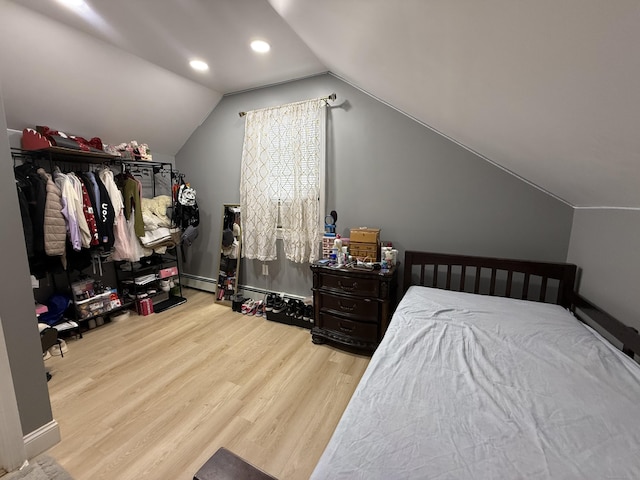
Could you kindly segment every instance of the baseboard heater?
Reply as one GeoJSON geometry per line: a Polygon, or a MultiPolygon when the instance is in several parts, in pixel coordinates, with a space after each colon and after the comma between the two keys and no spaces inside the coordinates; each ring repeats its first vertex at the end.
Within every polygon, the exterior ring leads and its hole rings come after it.
{"type": "Polygon", "coordinates": [[[185,273],[181,273],[181,281],[183,285],[187,287],[205,291],[212,293],[216,293],[217,287],[216,288],[217,283],[216,280],[208,277],[199,276],[185,273]]]}
{"type": "MultiPolygon", "coordinates": [[[[285,298],[288,298],[302,300],[304,301],[307,297],[302,296],[279,291],[274,291],[268,290],[258,287],[247,285],[238,285],[238,291],[247,292],[246,295],[250,297],[252,295],[248,292],[252,292],[260,294],[263,296],[269,293],[275,293],[280,295],[285,298]]],[[[259,300],[263,299],[262,297],[257,297],[253,299],[259,300]]]]}

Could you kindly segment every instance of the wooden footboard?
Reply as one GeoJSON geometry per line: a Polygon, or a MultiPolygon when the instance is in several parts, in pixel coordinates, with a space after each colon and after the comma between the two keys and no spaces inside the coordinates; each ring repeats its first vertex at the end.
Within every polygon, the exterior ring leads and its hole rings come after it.
{"type": "Polygon", "coordinates": [[[640,353],[640,336],[636,330],[624,324],[574,291],[577,266],[572,264],[540,262],[487,257],[469,256],[413,251],[405,251],[403,290],[406,292],[411,285],[418,285],[464,292],[529,300],[558,304],[571,310],[579,320],[592,326],[602,328],[604,335],[615,339],[624,353],[635,359],[635,352],[640,353]]]}

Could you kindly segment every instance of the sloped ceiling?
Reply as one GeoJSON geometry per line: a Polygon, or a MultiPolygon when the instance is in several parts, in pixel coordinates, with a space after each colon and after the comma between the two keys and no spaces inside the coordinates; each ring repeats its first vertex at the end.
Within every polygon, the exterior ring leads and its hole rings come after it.
{"type": "Polygon", "coordinates": [[[640,1],[565,0],[561,1],[463,0],[269,0],[206,1],[202,0],[89,0],[81,15],[62,8],[53,0],[0,1],[3,45],[0,79],[10,128],[46,121],[79,134],[101,131],[109,142],[146,138],[153,149],[174,154],[224,94],[298,78],[328,70],[511,172],[577,207],[640,208],[640,54],[640,1]],[[246,48],[254,37],[270,41],[273,50],[259,57],[246,48]],[[212,69],[203,75],[189,70],[187,63],[193,56],[208,61],[212,69]],[[43,57],[27,58],[44,49],[48,53],[43,57]],[[41,104],[33,102],[33,91],[39,92],[41,104]],[[96,121],[95,109],[105,115],[96,121]]]}

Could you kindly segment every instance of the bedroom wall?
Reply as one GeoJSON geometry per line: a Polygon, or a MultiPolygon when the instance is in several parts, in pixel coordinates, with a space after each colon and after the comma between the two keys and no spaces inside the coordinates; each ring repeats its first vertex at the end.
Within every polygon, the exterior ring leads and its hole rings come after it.
{"type": "Polygon", "coordinates": [[[637,301],[639,291],[637,279],[637,272],[640,267],[640,249],[638,243],[640,236],[640,210],[606,209],[575,209],[573,226],[571,234],[567,261],[579,265],[579,292],[594,303],[628,325],[640,330],[640,308],[637,301]]]}
{"type": "MultiPolygon", "coordinates": [[[[176,165],[196,187],[201,213],[200,236],[192,248],[190,260],[185,264],[185,272],[215,279],[218,260],[222,203],[239,202],[240,165],[245,119],[238,116],[239,112],[337,93],[337,100],[328,111],[327,210],[338,211],[338,232],[348,237],[349,228],[358,226],[381,227],[383,240],[393,242],[403,256],[405,249],[419,249],[454,253],[499,256],[551,261],[565,261],[567,252],[573,212],[571,207],[519,179],[331,74],[325,74],[276,86],[225,96],[211,114],[193,134],[176,156],[176,165]]],[[[240,284],[305,296],[310,295],[311,277],[308,266],[278,260],[269,266],[269,277],[261,276],[261,262],[243,261],[240,284]]]]}
{"type": "Polygon", "coordinates": [[[22,431],[26,435],[53,421],[35,313],[25,246],[9,147],[4,109],[0,91],[0,133],[0,184],[0,215],[2,227],[0,231],[0,248],[4,279],[0,293],[0,314],[21,422],[22,431]]]}

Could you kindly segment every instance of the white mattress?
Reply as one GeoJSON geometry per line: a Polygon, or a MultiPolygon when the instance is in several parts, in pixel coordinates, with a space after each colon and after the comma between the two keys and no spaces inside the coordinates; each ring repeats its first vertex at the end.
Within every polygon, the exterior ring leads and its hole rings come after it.
{"type": "Polygon", "coordinates": [[[313,474],[312,479],[594,479],[617,478],[640,479],[640,367],[559,306],[412,286],[400,303],[383,340],[364,375],[313,474]]]}

